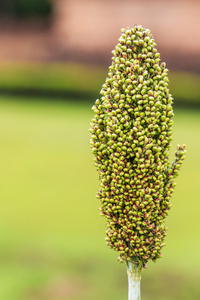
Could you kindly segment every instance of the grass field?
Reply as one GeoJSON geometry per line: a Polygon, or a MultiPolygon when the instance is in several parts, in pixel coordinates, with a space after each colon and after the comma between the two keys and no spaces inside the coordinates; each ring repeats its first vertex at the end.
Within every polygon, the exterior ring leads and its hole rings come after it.
{"type": "MultiPolygon", "coordinates": [[[[95,197],[98,186],[98,180],[97,173],[93,165],[93,159],[89,146],[89,123],[92,117],[91,104],[66,101],[47,102],[42,100],[36,102],[32,98],[27,102],[20,98],[0,97],[0,198],[0,299],[5,300],[96,300],[127,299],[127,282],[125,266],[116,261],[117,253],[107,248],[104,241],[105,233],[104,219],[98,213],[99,202],[95,197]]],[[[199,197],[200,159],[199,153],[200,145],[200,110],[176,110],[175,115],[174,133],[172,148],[173,153],[177,143],[186,143],[188,152],[180,176],[177,180],[177,186],[172,200],[173,206],[167,221],[168,227],[167,245],[163,251],[163,258],[155,264],[149,262],[148,269],[143,272],[142,288],[142,300],[185,300],[198,299],[200,292],[199,282],[200,278],[200,259],[199,252],[200,248],[199,219],[200,204],[199,197]]]]}

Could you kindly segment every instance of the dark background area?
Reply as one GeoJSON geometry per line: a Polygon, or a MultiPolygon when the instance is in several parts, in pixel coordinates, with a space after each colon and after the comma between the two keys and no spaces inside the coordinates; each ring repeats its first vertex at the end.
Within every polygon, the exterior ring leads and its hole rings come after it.
{"type": "Polygon", "coordinates": [[[51,3],[47,0],[28,0],[30,1],[24,0],[0,0],[0,15],[3,16],[16,17],[21,18],[21,17],[25,18],[42,16],[43,17],[49,16],[52,12],[53,8],[51,3]]]}

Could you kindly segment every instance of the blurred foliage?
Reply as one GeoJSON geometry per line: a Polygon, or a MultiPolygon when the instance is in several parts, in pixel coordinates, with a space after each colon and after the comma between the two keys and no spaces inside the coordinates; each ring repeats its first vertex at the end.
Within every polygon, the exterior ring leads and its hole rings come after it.
{"type": "Polygon", "coordinates": [[[94,97],[98,97],[101,86],[105,79],[107,70],[103,68],[94,66],[88,66],[70,63],[64,64],[57,64],[59,63],[52,64],[22,63],[17,64],[9,63],[1,63],[0,68],[0,89],[9,92],[13,91],[24,92],[40,93],[44,94],[50,92],[49,96],[64,94],[64,96],[69,95],[73,95],[80,98],[88,98],[91,96],[90,100],[94,102],[94,97]]]}
{"type": "Polygon", "coordinates": [[[170,92],[173,96],[175,100],[175,104],[199,104],[200,107],[200,75],[198,74],[186,72],[172,71],[173,72],[169,72],[170,86],[170,92]]]}
{"type": "Polygon", "coordinates": [[[48,0],[0,0],[0,14],[15,16],[20,17],[45,16],[48,15],[52,12],[52,2],[48,0]]]}
{"type": "MultiPolygon", "coordinates": [[[[107,248],[105,244],[105,220],[99,216],[99,202],[95,197],[99,184],[98,177],[95,170],[89,145],[89,135],[88,128],[93,114],[90,103],[73,102],[69,97],[65,102],[58,98],[53,102],[28,97],[26,102],[22,97],[1,96],[0,101],[0,167],[1,194],[0,199],[0,280],[1,284],[0,293],[0,299],[7,300],[47,300],[66,299],[70,300],[113,299],[118,300],[127,298],[127,279],[125,265],[117,263],[117,253],[107,248]]],[[[173,154],[176,146],[176,142],[187,144],[188,153],[179,177],[172,201],[173,206],[167,219],[168,233],[162,259],[155,264],[149,262],[148,269],[143,271],[142,286],[142,299],[147,300],[182,300],[199,299],[200,289],[199,285],[200,275],[199,268],[200,260],[199,212],[200,208],[199,193],[200,159],[199,154],[200,142],[198,138],[200,130],[199,110],[185,110],[175,109],[174,128],[171,154],[173,154]]]]}
{"type": "MultiPolygon", "coordinates": [[[[68,63],[52,63],[50,64],[46,63],[40,64],[34,63],[0,63],[0,91],[8,93],[21,93],[54,96],[63,96],[64,98],[68,96],[74,97],[82,99],[87,99],[93,102],[94,98],[98,98],[101,87],[104,82],[107,75],[107,68],[97,66],[68,63]]],[[[170,92],[173,96],[175,105],[200,105],[200,75],[192,73],[173,71],[169,72],[170,86],[170,92]]]]}
{"type": "Polygon", "coordinates": [[[52,4],[50,1],[46,0],[14,0],[14,10],[16,15],[21,16],[27,16],[48,15],[51,13],[52,9],[52,4]]]}

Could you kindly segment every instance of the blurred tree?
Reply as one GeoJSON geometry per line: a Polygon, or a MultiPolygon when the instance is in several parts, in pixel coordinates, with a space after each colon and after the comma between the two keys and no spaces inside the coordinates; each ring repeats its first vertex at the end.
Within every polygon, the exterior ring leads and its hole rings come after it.
{"type": "Polygon", "coordinates": [[[9,0],[5,1],[4,0],[0,0],[0,14],[3,15],[12,14],[14,10],[14,2],[13,0],[9,0]]]}
{"type": "Polygon", "coordinates": [[[44,16],[48,16],[52,11],[52,2],[49,0],[0,0],[0,14],[7,15],[9,15],[19,17],[27,17],[44,16]]]}

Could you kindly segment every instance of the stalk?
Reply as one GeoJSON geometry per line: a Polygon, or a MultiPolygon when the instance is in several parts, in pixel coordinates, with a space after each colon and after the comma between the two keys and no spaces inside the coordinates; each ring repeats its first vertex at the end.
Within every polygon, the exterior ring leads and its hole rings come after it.
{"type": "Polygon", "coordinates": [[[129,262],[126,263],[127,267],[128,281],[128,300],[141,300],[141,289],[140,285],[141,281],[141,272],[142,270],[140,265],[129,261],[129,262]]]}
{"type": "Polygon", "coordinates": [[[137,25],[132,28],[122,29],[122,34],[113,52],[112,63],[109,69],[108,76],[100,91],[101,97],[97,99],[93,108],[95,114],[90,125],[92,151],[95,157],[94,161],[99,174],[100,186],[97,196],[101,202],[100,212],[106,219],[107,234],[106,241],[107,245],[119,253],[119,262],[126,262],[128,267],[129,293],[129,300],[140,300],[140,283],[142,267],[146,267],[149,260],[155,261],[161,257],[161,251],[163,247],[167,228],[165,224],[165,220],[171,207],[170,199],[176,184],[174,180],[178,175],[179,170],[185,157],[185,145],[178,145],[173,163],[169,162],[169,151],[172,139],[173,109],[173,99],[169,91],[168,70],[165,63],[161,62],[160,55],[156,48],[156,44],[149,30],[137,25]]]}

